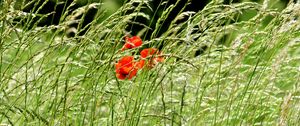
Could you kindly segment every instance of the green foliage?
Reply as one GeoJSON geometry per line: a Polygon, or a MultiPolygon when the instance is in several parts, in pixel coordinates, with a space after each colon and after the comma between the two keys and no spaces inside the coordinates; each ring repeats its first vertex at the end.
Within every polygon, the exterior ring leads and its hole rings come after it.
{"type": "MultiPolygon", "coordinates": [[[[146,28],[149,27],[134,20],[139,15],[149,20],[153,18],[140,10],[147,1],[130,1],[124,4],[112,14],[107,14],[105,9],[100,10],[85,35],[68,38],[65,34],[67,20],[62,19],[60,24],[41,27],[34,26],[29,31],[19,25],[13,25],[14,17],[20,15],[27,15],[14,8],[17,3],[10,0],[6,0],[1,3],[0,32],[0,125],[105,125],[246,125],[297,125],[299,121],[300,107],[299,97],[300,67],[300,21],[299,4],[289,3],[286,8],[275,9],[270,1],[266,0],[260,3],[246,2],[224,5],[220,1],[214,0],[199,12],[181,12],[171,24],[167,31],[160,36],[156,35],[161,28],[160,23],[164,21],[175,4],[167,7],[158,20],[151,39],[143,42],[155,46],[163,45],[162,51],[165,57],[165,61],[152,69],[142,69],[133,80],[120,81],[115,76],[114,64],[121,56],[135,54],[135,50],[128,50],[121,52],[122,42],[126,33],[125,29],[129,23],[135,23],[146,28]],[[208,47],[201,56],[194,57],[195,51],[204,45],[208,47]],[[173,23],[183,15],[188,16],[188,20],[180,24],[173,23]],[[138,7],[132,4],[138,2],[138,7]],[[133,9],[133,13],[126,13],[133,9]]],[[[141,36],[148,32],[141,31],[141,36]]]]}

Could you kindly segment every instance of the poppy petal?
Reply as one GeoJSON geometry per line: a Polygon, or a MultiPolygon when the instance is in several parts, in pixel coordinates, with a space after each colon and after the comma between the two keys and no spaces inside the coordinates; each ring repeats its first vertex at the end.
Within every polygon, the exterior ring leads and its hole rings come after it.
{"type": "Polygon", "coordinates": [[[138,69],[139,67],[139,69],[144,67],[145,61],[146,60],[141,60],[137,62],[136,61],[135,65],[138,69]]]}
{"type": "Polygon", "coordinates": [[[142,45],[142,41],[140,37],[138,36],[134,36],[130,38],[126,36],[125,39],[125,43],[123,47],[122,46],[122,50],[135,48],[141,46],[142,45]]]}
{"type": "Polygon", "coordinates": [[[128,77],[128,79],[130,79],[136,75],[138,70],[139,69],[133,69],[130,73],[128,77]]]}
{"type": "Polygon", "coordinates": [[[117,73],[116,76],[118,78],[122,80],[124,80],[126,77],[126,75],[121,74],[117,73]]]}
{"type": "Polygon", "coordinates": [[[157,49],[155,48],[147,48],[149,49],[145,49],[140,52],[142,58],[147,58],[145,57],[151,56],[156,53],[157,53],[157,49]]]}
{"type": "Polygon", "coordinates": [[[124,56],[124,57],[120,59],[118,63],[122,65],[122,66],[126,65],[127,66],[131,64],[133,62],[134,58],[133,56],[124,56]]]}

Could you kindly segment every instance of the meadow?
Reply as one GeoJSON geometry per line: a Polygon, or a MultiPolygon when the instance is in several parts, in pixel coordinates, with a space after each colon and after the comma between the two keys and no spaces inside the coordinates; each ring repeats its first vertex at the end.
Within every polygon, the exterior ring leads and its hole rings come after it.
{"type": "MultiPolygon", "coordinates": [[[[299,1],[294,2],[290,1],[285,5],[280,4],[280,0],[261,0],[257,2],[247,1],[225,4],[223,0],[211,0],[204,8],[197,12],[181,10],[176,17],[170,23],[168,27],[160,27],[179,2],[166,7],[160,13],[157,20],[152,16],[141,10],[146,7],[155,12],[151,7],[149,0],[132,0],[124,2],[121,6],[109,11],[114,4],[100,1],[99,10],[92,22],[83,27],[87,29],[83,35],[76,34],[72,37],[67,37],[68,15],[63,15],[58,25],[39,26],[33,18],[37,13],[26,13],[14,8],[16,4],[27,5],[11,0],[2,0],[0,4],[0,125],[129,125],[140,125],[151,126],[155,125],[174,126],[180,125],[189,126],[229,126],[242,125],[285,126],[300,125],[300,5],[299,1]],[[116,65],[124,56],[133,56],[135,62],[141,59],[140,51],[146,48],[159,48],[159,53],[147,58],[147,60],[159,55],[163,60],[150,67],[144,66],[131,78],[120,79],[117,75],[116,65]],[[123,49],[128,36],[140,36],[143,45],[130,49],[123,49]],[[156,23],[151,27],[136,20],[137,16],[156,23]],[[126,30],[130,24],[139,25],[142,29],[138,31],[134,29],[126,30]],[[19,21],[15,22],[15,17],[21,17],[19,21]],[[184,17],[183,23],[176,22],[184,17]],[[162,28],[165,32],[161,33],[162,28]]],[[[43,6],[36,6],[37,11],[43,6]]],[[[162,1],[161,6],[167,4],[162,1]]]]}

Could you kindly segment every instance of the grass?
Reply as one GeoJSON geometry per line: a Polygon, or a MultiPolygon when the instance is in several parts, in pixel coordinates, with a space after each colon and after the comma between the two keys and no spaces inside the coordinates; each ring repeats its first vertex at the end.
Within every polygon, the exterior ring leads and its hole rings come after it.
{"type": "Polygon", "coordinates": [[[104,14],[105,10],[98,12],[94,21],[89,24],[89,29],[85,35],[67,38],[65,33],[66,23],[62,18],[60,25],[39,27],[35,25],[30,29],[25,29],[31,19],[26,17],[21,18],[25,23],[25,28],[18,25],[13,25],[13,17],[22,15],[23,13],[13,8],[14,2],[6,0],[1,3],[0,15],[0,83],[0,125],[283,125],[299,125],[300,117],[299,87],[300,77],[300,35],[299,4],[290,3],[282,10],[274,9],[268,0],[261,3],[246,2],[224,5],[218,1],[212,1],[202,10],[194,14],[190,12],[182,12],[190,18],[181,24],[171,23],[167,31],[161,35],[158,34],[161,28],[159,24],[165,20],[172,6],[165,9],[152,32],[147,31],[148,26],[134,21],[139,15],[151,21],[155,20],[141,10],[148,1],[134,1],[140,5],[134,8],[132,0],[125,4],[110,16],[104,14]],[[138,72],[137,76],[131,80],[118,80],[115,75],[114,63],[123,56],[133,54],[138,57],[138,49],[119,52],[123,45],[124,37],[127,33],[126,28],[131,22],[145,27],[139,34],[143,36],[148,33],[152,38],[143,42],[157,48],[164,43],[162,50],[165,56],[165,61],[152,69],[144,69],[138,72]],[[204,46],[208,47],[201,56],[194,57],[195,51],[204,46]],[[250,11],[250,17],[242,17],[250,11]],[[97,19],[104,20],[99,23],[97,19]]]}

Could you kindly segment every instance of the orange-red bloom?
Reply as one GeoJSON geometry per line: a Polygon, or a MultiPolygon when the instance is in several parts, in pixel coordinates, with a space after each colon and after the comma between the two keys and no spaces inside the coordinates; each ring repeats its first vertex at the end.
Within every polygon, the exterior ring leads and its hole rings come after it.
{"type": "Polygon", "coordinates": [[[142,41],[140,37],[138,36],[134,36],[130,38],[129,37],[125,37],[125,43],[122,49],[122,50],[135,48],[141,46],[142,45],[142,41]]]}
{"type": "Polygon", "coordinates": [[[165,59],[161,56],[156,56],[161,54],[160,53],[156,48],[148,48],[146,49],[145,49],[140,52],[141,56],[142,59],[138,62],[142,62],[139,64],[145,64],[146,61],[144,60],[147,58],[149,58],[149,60],[147,60],[149,68],[150,67],[155,67],[153,66],[159,63],[159,62],[163,62],[164,60],[165,59]]]}
{"type": "MultiPolygon", "coordinates": [[[[140,53],[141,56],[139,61],[134,61],[134,57],[132,56],[125,56],[120,59],[115,65],[115,67],[116,77],[122,80],[126,79],[130,79],[137,75],[138,70],[143,68],[145,64],[146,64],[148,68],[152,68],[157,64],[164,61],[164,57],[162,55],[161,57],[161,52],[157,51],[159,50],[155,48],[149,48],[142,50],[140,53]]],[[[130,38],[128,37],[125,38],[125,44],[122,49],[122,50],[135,48],[140,46],[142,45],[142,41],[140,37],[136,36],[134,36],[130,38]]]]}
{"type": "Polygon", "coordinates": [[[118,78],[123,80],[127,78],[128,79],[130,79],[136,75],[138,70],[138,67],[136,67],[136,63],[134,61],[134,57],[132,56],[125,56],[119,60],[118,63],[115,64],[116,71],[116,75],[117,77],[118,78]]]}
{"type": "Polygon", "coordinates": [[[152,55],[156,53],[157,55],[158,52],[156,48],[146,48],[148,49],[143,49],[140,53],[142,58],[146,58],[149,57],[147,56],[152,57],[152,55]]]}
{"type": "Polygon", "coordinates": [[[138,60],[140,61],[136,62],[135,66],[140,69],[143,68],[144,64],[145,64],[145,60],[138,60]]]}

